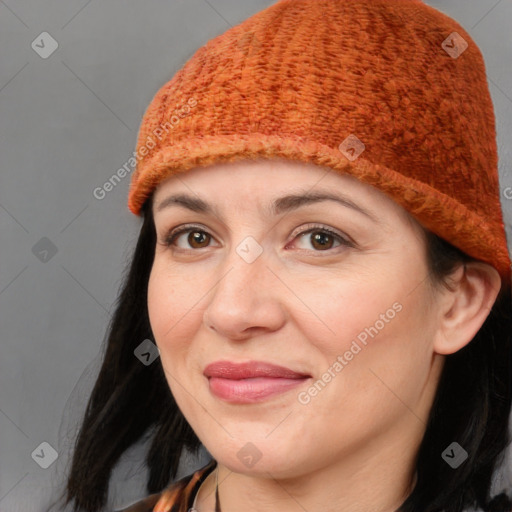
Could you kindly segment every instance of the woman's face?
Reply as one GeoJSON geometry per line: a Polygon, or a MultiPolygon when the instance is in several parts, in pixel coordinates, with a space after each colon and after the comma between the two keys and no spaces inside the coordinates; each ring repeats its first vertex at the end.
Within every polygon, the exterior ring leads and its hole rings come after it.
{"type": "Polygon", "coordinates": [[[183,414],[209,452],[220,462],[236,472],[289,477],[342,461],[389,459],[399,453],[409,454],[421,443],[443,359],[432,350],[438,329],[435,298],[429,285],[424,242],[418,225],[410,221],[403,209],[380,191],[349,176],[310,164],[280,160],[260,160],[218,164],[197,168],[164,181],[155,192],[153,208],[157,238],[155,257],[149,281],[148,304],[151,325],[169,386],[183,414]],[[308,194],[327,194],[339,197],[340,201],[284,198],[308,194]],[[187,229],[166,245],[166,239],[179,229],[187,229]],[[277,365],[292,373],[270,370],[264,365],[277,365]],[[188,202],[169,199],[176,195],[189,197],[188,202]]]}

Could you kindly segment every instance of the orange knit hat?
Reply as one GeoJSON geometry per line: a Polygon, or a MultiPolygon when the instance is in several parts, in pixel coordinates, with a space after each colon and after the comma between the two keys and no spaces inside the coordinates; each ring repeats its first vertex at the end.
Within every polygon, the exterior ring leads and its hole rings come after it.
{"type": "Polygon", "coordinates": [[[138,216],[142,205],[162,180],[194,167],[250,158],[283,158],[312,163],[354,176],[384,192],[414,216],[422,225],[473,257],[492,264],[509,284],[511,267],[501,209],[497,165],[497,151],[494,112],[481,51],[466,31],[455,20],[418,0],[281,0],[205,44],[157,93],[144,114],[137,141],[137,166],[130,185],[128,208],[138,216]]]}

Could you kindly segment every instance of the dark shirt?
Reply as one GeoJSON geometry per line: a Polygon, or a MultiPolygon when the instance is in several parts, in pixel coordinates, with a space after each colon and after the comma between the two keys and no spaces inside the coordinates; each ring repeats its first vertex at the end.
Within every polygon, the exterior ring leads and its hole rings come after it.
{"type": "Polygon", "coordinates": [[[200,486],[206,478],[216,467],[216,461],[212,460],[207,465],[171,484],[165,489],[158,493],[152,494],[126,508],[121,509],[113,512],[188,512],[192,506],[197,492],[200,486]]]}

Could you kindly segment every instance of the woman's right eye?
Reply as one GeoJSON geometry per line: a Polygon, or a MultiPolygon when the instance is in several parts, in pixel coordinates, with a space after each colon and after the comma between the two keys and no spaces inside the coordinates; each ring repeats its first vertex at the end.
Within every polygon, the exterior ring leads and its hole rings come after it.
{"type": "MultiPolygon", "coordinates": [[[[187,226],[177,230],[173,230],[165,237],[164,241],[164,245],[167,247],[175,246],[175,242],[182,234],[189,233],[189,235],[186,240],[193,250],[203,248],[208,246],[206,245],[196,247],[192,244],[204,244],[204,241],[213,238],[212,236],[203,229],[197,226],[187,226]]],[[[177,247],[180,249],[185,250],[189,250],[189,248],[183,248],[177,247]]]]}

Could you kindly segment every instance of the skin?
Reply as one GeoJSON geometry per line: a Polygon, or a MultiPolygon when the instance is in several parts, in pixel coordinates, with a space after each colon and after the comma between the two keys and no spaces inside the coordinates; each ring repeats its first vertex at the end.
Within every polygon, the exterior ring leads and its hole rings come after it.
{"type": "MultiPolygon", "coordinates": [[[[412,490],[415,476],[414,460],[423,436],[445,357],[468,344],[483,323],[500,289],[500,277],[495,269],[483,263],[470,264],[454,273],[452,290],[433,284],[428,277],[425,242],[419,224],[400,206],[382,192],[351,177],[312,164],[265,159],[217,164],[193,169],[162,182],[155,191],[153,206],[157,239],[156,251],[148,288],[148,306],[151,325],[169,386],[187,421],[219,465],[219,493],[223,511],[294,512],[310,511],[381,512],[395,511],[412,490]],[[245,404],[227,403],[212,394],[203,371],[206,365],[219,359],[240,362],[263,360],[312,375],[300,386],[259,403],[245,404]],[[268,214],[267,204],[286,193],[335,191],[371,213],[377,220],[333,201],[323,201],[275,216],[268,214]],[[378,331],[340,371],[332,371],[333,363],[350,348],[353,340],[397,303],[402,309],[378,331]],[[179,192],[204,199],[217,207],[217,214],[196,213],[177,205],[156,211],[162,199],[179,192]],[[235,250],[248,235],[256,239],[263,253],[249,264],[235,250]],[[196,224],[204,231],[202,239],[186,231],[169,247],[163,242],[170,230],[188,223],[196,224]],[[236,454],[249,442],[256,446],[262,457],[250,468],[236,454]],[[338,232],[354,244],[347,246],[331,235],[316,244],[314,235],[324,227],[338,232]],[[313,397],[306,393],[329,369],[336,375],[313,397]],[[308,230],[310,222],[322,225],[303,237],[297,234],[308,230]],[[300,391],[311,397],[307,404],[298,401],[300,391]]],[[[201,512],[214,511],[215,472],[211,474],[198,493],[197,509],[201,512]]]]}

